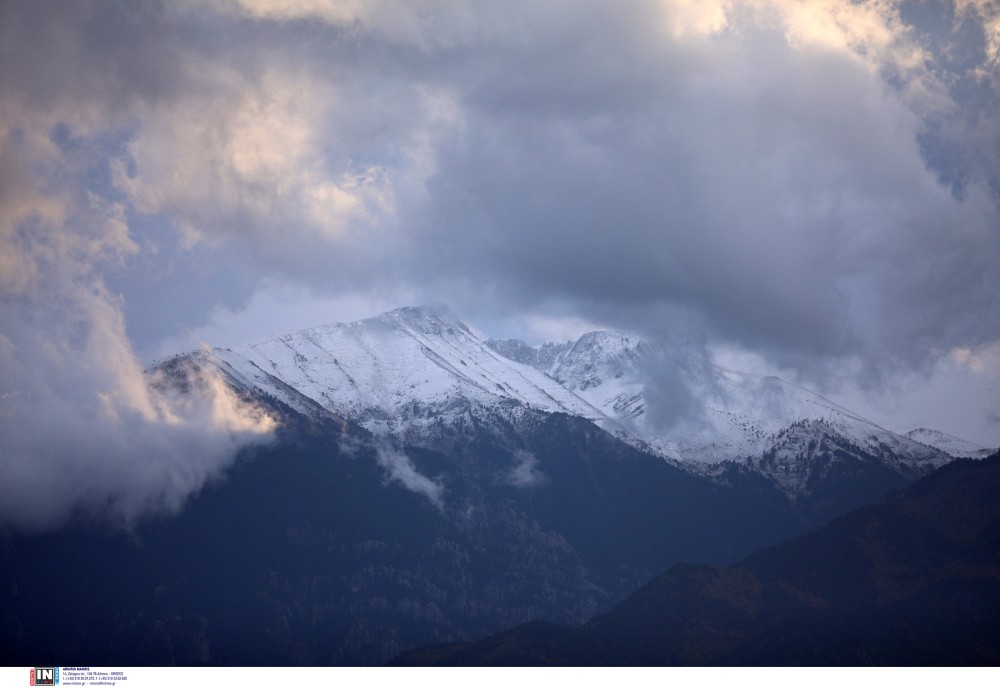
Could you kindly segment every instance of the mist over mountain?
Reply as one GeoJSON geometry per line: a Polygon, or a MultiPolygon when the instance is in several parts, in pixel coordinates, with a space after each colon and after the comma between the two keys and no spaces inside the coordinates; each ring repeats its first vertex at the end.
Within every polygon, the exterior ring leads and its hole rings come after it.
{"type": "Polygon", "coordinates": [[[600,331],[570,343],[539,346],[483,340],[442,305],[398,309],[370,319],[295,332],[234,348],[196,351],[160,361],[149,371],[154,389],[183,399],[203,392],[200,380],[215,379],[237,403],[276,423],[272,442],[244,449],[230,469],[209,481],[176,517],[135,518],[126,532],[108,531],[99,520],[79,517],[66,529],[42,535],[6,535],[0,553],[4,578],[0,615],[4,659],[30,664],[56,652],[65,661],[116,664],[380,664],[420,644],[471,640],[529,620],[576,625],[610,608],[651,577],[677,563],[727,565],[760,548],[800,534],[858,506],[870,503],[953,460],[923,433],[921,442],[894,434],[798,386],[704,364],[631,335],[600,331]],[[680,379],[695,410],[684,421],[650,421],[657,394],[680,379]],[[73,566],[36,567],[37,560],[74,560],[73,566]],[[64,622],[53,630],[46,618],[57,611],[64,622]],[[656,375],[674,365],[666,383],[656,375]]]}
{"type": "Polygon", "coordinates": [[[536,348],[515,340],[481,340],[444,305],[404,308],[362,321],[304,330],[239,347],[191,355],[222,370],[236,385],[272,393],[303,408],[311,402],[336,415],[355,420],[378,435],[434,443],[435,427],[460,421],[463,416],[493,412],[497,408],[563,412],[588,419],[618,437],[673,462],[693,468],[760,454],[772,447],[776,436],[798,421],[815,420],[871,451],[890,450],[915,474],[942,465],[950,457],[933,446],[891,432],[813,392],[772,376],[748,374],[714,365],[688,351],[667,349],[640,337],[616,332],[591,332],[572,342],[544,344],[536,348]],[[664,411],[666,397],[684,411],[664,411]],[[418,413],[434,408],[434,418],[418,413]]]}
{"type": "Polygon", "coordinates": [[[730,566],[754,551],[815,529],[966,458],[980,459],[1000,443],[1000,3],[994,0],[704,0],[439,2],[224,0],[3,0],[0,4],[0,653],[12,663],[376,664],[427,642],[469,642],[531,619],[579,626],[676,564],[730,566]]]}
{"type": "Polygon", "coordinates": [[[947,463],[953,456],[935,445],[891,432],[813,392],[771,376],[748,374],[714,365],[689,351],[665,348],[634,335],[612,332],[592,332],[574,341],[531,347],[520,341],[481,340],[444,305],[402,308],[371,319],[290,333],[233,349],[196,353],[173,361],[196,360],[230,379],[230,385],[247,393],[271,395],[308,414],[321,413],[354,421],[381,438],[432,448],[447,446],[448,438],[477,422],[491,424],[509,423],[514,431],[536,413],[563,413],[587,420],[640,451],[654,455],[686,471],[719,479],[736,469],[758,472],[793,501],[807,496],[820,476],[849,465],[848,470],[878,470],[902,484],[947,463]]]}
{"type": "Polygon", "coordinates": [[[906,437],[941,450],[957,458],[984,458],[991,454],[993,450],[975,443],[938,430],[923,428],[916,428],[905,433],[906,437]]]}

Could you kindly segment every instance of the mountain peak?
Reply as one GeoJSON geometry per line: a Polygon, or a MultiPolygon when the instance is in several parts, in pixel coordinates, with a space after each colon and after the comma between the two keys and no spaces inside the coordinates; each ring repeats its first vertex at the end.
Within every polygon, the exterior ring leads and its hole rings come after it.
{"type": "Polygon", "coordinates": [[[483,341],[463,324],[446,304],[432,303],[400,308],[363,320],[308,329],[217,353],[242,386],[262,389],[303,413],[325,411],[359,423],[371,431],[422,441],[445,425],[465,422],[470,412],[488,415],[500,407],[506,413],[559,412],[586,418],[645,451],[692,467],[763,455],[780,439],[779,433],[797,420],[822,421],[826,424],[804,428],[805,441],[792,442],[796,460],[826,428],[874,456],[903,455],[907,472],[921,473],[952,456],[973,456],[982,448],[928,433],[912,438],[898,436],[808,390],[772,378],[727,371],[630,333],[593,330],[576,340],[533,347],[514,339],[483,341]]]}
{"type": "Polygon", "coordinates": [[[617,347],[634,346],[643,340],[639,337],[624,332],[608,330],[598,330],[582,334],[575,343],[579,345],[613,347],[617,347]]]}
{"type": "Polygon", "coordinates": [[[943,451],[957,458],[982,458],[990,454],[992,450],[961,438],[938,430],[923,427],[907,431],[903,436],[920,443],[943,451]]]}
{"type": "Polygon", "coordinates": [[[560,381],[566,381],[561,378],[567,367],[588,366],[588,371],[619,361],[623,356],[634,359],[636,351],[647,343],[641,338],[635,335],[616,331],[600,330],[586,333],[576,339],[563,342],[547,342],[535,347],[517,339],[491,339],[485,343],[495,351],[511,359],[534,367],[547,373],[560,381]]]}
{"type": "Polygon", "coordinates": [[[460,321],[451,307],[446,304],[438,302],[402,307],[384,313],[384,315],[395,318],[414,321],[429,320],[447,323],[455,323],[460,321]]]}
{"type": "Polygon", "coordinates": [[[491,413],[500,406],[534,412],[559,412],[582,417],[614,430],[617,424],[541,371],[529,369],[495,353],[445,305],[431,304],[401,308],[355,322],[324,326],[295,332],[218,354],[246,384],[264,388],[290,405],[322,407],[334,415],[355,421],[376,434],[389,434],[415,442],[434,435],[439,427],[464,423],[473,413],[491,413]],[[284,394],[286,387],[299,395],[284,394]]]}
{"type": "Polygon", "coordinates": [[[437,334],[449,328],[458,329],[465,333],[472,334],[468,328],[448,305],[441,303],[431,303],[419,305],[401,307],[370,318],[351,323],[354,327],[372,324],[389,324],[406,327],[427,334],[437,334]]]}

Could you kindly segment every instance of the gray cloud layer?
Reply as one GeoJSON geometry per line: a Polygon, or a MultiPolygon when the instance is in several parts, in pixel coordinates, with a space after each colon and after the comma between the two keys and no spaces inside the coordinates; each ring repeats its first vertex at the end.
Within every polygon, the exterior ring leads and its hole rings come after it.
{"type": "Polygon", "coordinates": [[[547,49],[531,56],[501,47],[468,89],[463,127],[441,143],[438,168],[428,183],[434,214],[425,245],[454,244],[439,264],[473,264],[525,300],[554,293],[587,302],[629,306],[674,303],[696,310],[714,331],[740,343],[826,356],[852,353],[913,358],[960,343],[985,343],[997,338],[997,281],[990,268],[998,252],[995,200],[984,179],[968,185],[961,199],[940,183],[916,144],[925,126],[903,95],[889,88],[872,66],[848,53],[790,45],[784,33],[755,30],[664,48],[664,37],[633,30],[629,44],[615,34],[622,17],[595,16],[590,23],[577,17],[573,39],[553,40],[544,24],[526,42],[547,49]]]}
{"type": "MultiPolygon", "coordinates": [[[[214,309],[250,299],[261,284],[297,283],[319,294],[349,293],[377,300],[398,293],[451,302],[481,323],[525,312],[543,317],[558,314],[725,343],[817,376],[850,369],[870,381],[952,360],[1000,381],[1000,225],[997,205],[1000,194],[1000,10],[984,0],[953,3],[750,0],[710,2],[385,3],[376,0],[346,3],[177,0],[173,2],[5,2],[0,7],[0,283],[2,303],[2,432],[8,472],[37,482],[46,470],[93,471],[101,484],[131,485],[129,456],[204,441],[209,467],[226,463],[216,427],[193,428],[179,439],[142,385],[133,345],[149,349],[178,323],[200,326],[214,309]],[[102,417],[88,442],[124,442],[103,468],[96,448],[69,459],[63,447],[86,435],[93,417],[102,417]],[[44,421],[61,427],[48,444],[37,439],[44,421]]],[[[89,502],[119,498],[125,487],[108,487],[89,502]]],[[[166,476],[144,498],[163,498],[166,476]]]]}

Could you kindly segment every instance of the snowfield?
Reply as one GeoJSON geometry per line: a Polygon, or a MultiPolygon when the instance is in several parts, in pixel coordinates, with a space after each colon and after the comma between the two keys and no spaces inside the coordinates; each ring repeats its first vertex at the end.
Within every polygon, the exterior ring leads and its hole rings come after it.
{"type": "Polygon", "coordinates": [[[720,367],[684,351],[669,350],[634,335],[615,332],[591,332],[574,341],[533,346],[517,340],[481,340],[444,305],[403,308],[356,322],[315,327],[237,347],[187,355],[218,367],[232,385],[274,397],[305,416],[327,415],[356,422],[376,435],[395,438],[417,445],[434,445],[443,429],[460,426],[471,418],[501,420],[511,426],[533,413],[563,413],[584,418],[633,446],[697,473],[710,474],[726,464],[739,464],[771,476],[790,495],[805,488],[809,462],[835,444],[836,450],[878,460],[900,474],[921,475],[957,457],[983,455],[986,449],[933,430],[919,429],[903,437],[809,390],[774,377],[749,374],[720,367]]]}

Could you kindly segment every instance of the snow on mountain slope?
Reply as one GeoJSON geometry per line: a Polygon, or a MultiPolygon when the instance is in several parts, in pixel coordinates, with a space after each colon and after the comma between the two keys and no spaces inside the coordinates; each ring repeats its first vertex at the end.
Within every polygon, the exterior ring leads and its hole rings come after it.
{"type": "Polygon", "coordinates": [[[874,460],[900,475],[918,476],[951,460],[926,433],[915,439],[897,435],[813,392],[774,377],[748,374],[722,368],[686,351],[666,348],[632,335],[613,332],[591,332],[574,341],[532,347],[518,340],[482,341],[443,305],[404,308],[356,322],[323,326],[274,337],[236,348],[194,353],[179,357],[216,366],[229,383],[251,397],[271,396],[305,416],[352,420],[379,436],[392,436],[417,445],[431,445],[469,421],[515,428],[543,413],[558,412],[585,418],[631,445],[695,472],[712,475],[734,462],[768,475],[790,494],[814,477],[818,466],[834,451],[865,461],[874,460]]]}
{"type": "Polygon", "coordinates": [[[328,325],[275,337],[234,349],[216,350],[215,354],[231,368],[235,377],[265,390],[298,409],[303,404],[291,391],[338,415],[355,421],[376,434],[389,434],[416,440],[431,425],[456,419],[471,410],[487,408],[517,414],[523,409],[579,415],[618,435],[624,434],[619,424],[542,372],[497,354],[489,348],[443,305],[404,308],[353,323],[328,325]]]}
{"type": "Polygon", "coordinates": [[[984,458],[992,454],[994,450],[937,430],[925,428],[918,428],[905,433],[905,436],[913,440],[940,450],[956,458],[984,458]]]}
{"type": "Polygon", "coordinates": [[[515,340],[487,342],[494,350],[511,352],[524,362],[537,366],[609,416],[615,418],[662,456],[692,467],[759,456],[774,448],[780,434],[795,423],[807,420],[820,423],[807,425],[818,432],[834,433],[872,455],[899,456],[909,470],[924,472],[944,464],[949,459],[938,448],[891,432],[812,391],[775,377],[743,373],[713,365],[688,353],[665,349],[634,336],[615,332],[592,332],[571,343],[545,344],[535,349],[515,340]]]}
{"type": "MultiPolygon", "coordinates": [[[[939,451],[892,432],[814,392],[776,377],[746,374],[714,366],[715,382],[707,395],[708,431],[701,438],[713,440],[716,445],[726,444],[738,450],[741,455],[753,455],[772,448],[778,435],[793,423],[808,420],[823,431],[837,434],[872,455],[897,457],[920,474],[948,463],[948,458],[939,451]]],[[[687,434],[687,453],[704,458],[725,458],[724,453],[691,443],[696,434],[687,434]]]]}
{"type": "Polygon", "coordinates": [[[485,343],[495,351],[541,370],[608,416],[621,420],[635,420],[647,412],[642,392],[649,372],[642,364],[653,359],[653,351],[645,342],[631,335],[603,331],[585,334],[575,342],[546,343],[535,349],[518,340],[490,340],[485,343]]]}

